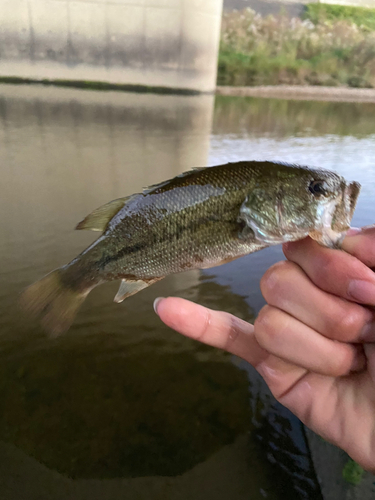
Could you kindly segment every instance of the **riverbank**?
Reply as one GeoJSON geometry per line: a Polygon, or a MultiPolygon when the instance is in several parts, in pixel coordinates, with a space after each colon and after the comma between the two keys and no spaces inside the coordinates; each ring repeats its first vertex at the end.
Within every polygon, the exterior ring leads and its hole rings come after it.
{"type": "Polygon", "coordinates": [[[351,9],[348,14],[344,8],[337,9],[325,7],[318,10],[312,8],[315,4],[306,5],[305,19],[291,18],[281,13],[276,16],[261,16],[251,9],[224,13],[222,21],[217,83],[221,86],[264,86],[293,85],[327,87],[347,87],[363,89],[375,87],[375,9],[351,9]]]}
{"type": "Polygon", "coordinates": [[[345,87],[312,86],[306,85],[266,85],[264,86],[218,86],[216,89],[216,95],[229,96],[258,97],[282,99],[299,100],[336,101],[337,102],[362,102],[375,103],[375,89],[365,89],[345,87]]]}

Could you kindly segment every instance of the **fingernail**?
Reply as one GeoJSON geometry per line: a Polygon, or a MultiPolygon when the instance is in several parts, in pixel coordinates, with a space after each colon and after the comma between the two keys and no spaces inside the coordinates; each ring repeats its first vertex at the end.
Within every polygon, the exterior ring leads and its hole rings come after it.
{"type": "Polygon", "coordinates": [[[154,310],[157,315],[158,313],[158,306],[160,302],[161,301],[165,298],[163,297],[159,297],[155,299],[153,305],[154,310]]]}
{"type": "Polygon", "coordinates": [[[359,280],[353,280],[349,283],[348,290],[348,295],[356,301],[363,304],[371,305],[375,305],[375,284],[367,281],[359,280]]]}
{"type": "Polygon", "coordinates": [[[354,236],[360,233],[363,230],[360,228],[352,227],[347,231],[346,236],[354,236]]]}

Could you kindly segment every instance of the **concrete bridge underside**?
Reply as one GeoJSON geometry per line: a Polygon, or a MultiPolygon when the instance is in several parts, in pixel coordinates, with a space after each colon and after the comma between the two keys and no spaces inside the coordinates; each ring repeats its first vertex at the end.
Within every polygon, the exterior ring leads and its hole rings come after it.
{"type": "Polygon", "coordinates": [[[217,54],[219,44],[222,0],[0,0],[0,77],[15,77],[37,80],[59,80],[94,81],[118,84],[147,86],[210,92],[214,90],[216,81],[217,54]]]}

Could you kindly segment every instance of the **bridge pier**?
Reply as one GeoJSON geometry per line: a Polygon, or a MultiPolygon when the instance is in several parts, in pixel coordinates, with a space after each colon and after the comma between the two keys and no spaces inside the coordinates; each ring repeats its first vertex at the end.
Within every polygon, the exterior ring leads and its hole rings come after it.
{"type": "Polygon", "coordinates": [[[15,77],[36,80],[58,80],[91,81],[126,85],[160,87],[212,93],[216,82],[217,53],[219,44],[222,0],[0,0],[0,77],[15,77]]]}

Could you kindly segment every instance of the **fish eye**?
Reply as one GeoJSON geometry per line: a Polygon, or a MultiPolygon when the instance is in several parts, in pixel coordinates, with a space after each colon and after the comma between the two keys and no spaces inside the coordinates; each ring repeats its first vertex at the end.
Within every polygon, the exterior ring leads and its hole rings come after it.
{"type": "Polygon", "coordinates": [[[318,196],[326,194],[326,185],[324,181],[316,180],[317,181],[312,181],[309,186],[309,190],[314,196],[318,196]]]}

